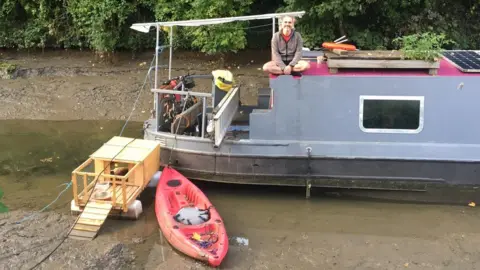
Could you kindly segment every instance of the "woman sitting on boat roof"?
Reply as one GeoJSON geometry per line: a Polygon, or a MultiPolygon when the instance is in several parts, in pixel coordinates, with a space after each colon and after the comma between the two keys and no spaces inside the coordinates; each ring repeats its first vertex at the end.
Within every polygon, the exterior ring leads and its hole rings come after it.
{"type": "Polygon", "coordinates": [[[294,24],[294,18],[287,16],[283,17],[281,26],[279,31],[273,35],[271,43],[272,56],[272,60],[268,62],[263,66],[263,71],[278,75],[287,75],[300,76],[303,71],[307,70],[310,66],[309,62],[302,60],[301,61],[303,45],[303,40],[300,33],[295,31],[294,24]]]}

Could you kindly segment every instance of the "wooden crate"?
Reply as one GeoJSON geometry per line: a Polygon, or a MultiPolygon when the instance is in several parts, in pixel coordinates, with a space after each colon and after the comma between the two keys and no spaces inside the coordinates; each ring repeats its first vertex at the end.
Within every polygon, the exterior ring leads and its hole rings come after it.
{"type": "MultiPolygon", "coordinates": [[[[112,161],[113,164],[118,163],[127,163],[130,171],[138,162],[138,164],[133,176],[133,180],[129,181],[131,183],[142,188],[146,186],[151,178],[160,167],[160,146],[159,142],[151,140],[136,139],[132,142],[133,139],[124,137],[115,136],[106,143],[90,156],[95,162],[95,173],[98,174],[112,161]]],[[[99,181],[103,181],[102,176],[99,181]]],[[[110,171],[104,170],[108,173],[110,171]]]]}
{"type": "Polygon", "coordinates": [[[158,170],[160,166],[160,143],[156,141],[128,138],[115,136],[90,155],[89,159],[75,169],[72,173],[73,192],[74,200],[77,206],[81,207],[85,206],[88,202],[99,200],[112,205],[114,209],[120,209],[127,211],[128,206],[137,198],[147,185],[151,178],[158,170]],[[97,198],[91,193],[104,184],[107,184],[106,196],[102,199],[97,198]],[[123,173],[115,172],[117,166],[123,169],[123,173]],[[85,171],[93,162],[93,171],[85,171]],[[82,184],[82,190],[79,190],[79,184],[82,184]]]}
{"type": "Polygon", "coordinates": [[[432,75],[436,75],[440,65],[439,61],[432,62],[420,60],[407,60],[403,59],[403,53],[396,51],[339,51],[337,50],[333,52],[326,52],[325,56],[330,73],[337,73],[339,68],[374,69],[426,69],[432,75]]]}

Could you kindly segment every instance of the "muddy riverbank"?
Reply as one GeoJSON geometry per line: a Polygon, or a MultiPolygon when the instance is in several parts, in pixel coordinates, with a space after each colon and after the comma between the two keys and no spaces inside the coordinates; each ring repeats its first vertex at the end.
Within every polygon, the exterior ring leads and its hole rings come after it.
{"type": "MultiPolygon", "coordinates": [[[[149,52],[138,55],[133,59],[130,53],[119,53],[113,63],[105,63],[90,52],[70,51],[51,51],[30,53],[9,51],[2,51],[0,55],[0,61],[17,67],[12,74],[13,79],[0,79],[0,119],[40,119],[55,120],[102,119],[125,120],[131,112],[138,94],[141,94],[132,118],[136,121],[143,121],[148,117],[153,106],[153,96],[150,91],[154,76],[152,71],[150,79],[146,78],[153,55],[149,52]]],[[[247,52],[219,57],[190,52],[174,52],[172,76],[187,74],[209,74],[216,69],[230,69],[234,75],[237,84],[241,85],[241,100],[246,104],[255,104],[258,88],[268,86],[268,78],[260,69],[268,58],[269,52],[247,52]]],[[[211,81],[204,80],[196,80],[196,91],[211,91],[211,81]]],[[[168,79],[168,71],[164,68],[159,74],[159,82],[168,79]]],[[[163,55],[159,65],[168,63],[167,55],[163,55]]]]}
{"type": "MultiPolygon", "coordinates": [[[[480,265],[480,235],[478,231],[480,217],[474,210],[455,207],[419,206],[404,204],[391,204],[323,199],[306,202],[302,198],[286,194],[285,191],[267,192],[268,195],[241,190],[234,193],[217,188],[204,187],[223,215],[230,235],[234,237],[240,236],[248,240],[248,246],[231,243],[227,257],[220,269],[441,269],[478,269],[480,265]]],[[[141,218],[135,221],[108,220],[98,237],[90,242],[67,239],[36,269],[193,269],[204,270],[212,268],[184,256],[172,249],[158,229],[152,207],[147,206],[141,218]]],[[[3,269],[29,269],[50,253],[63,238],[75,218],[61,210],[40,214],[19,224],[14,223],[33,213],[16,210],[12,213],[0,215],[0,238],[1,248],[0,264],[3,269]]]]}
{"type": "Polygon", "coordinates": [[[63,241],[70,227],[74,223],[75,217],[54,212],[40,213],[35,213],[23,211],[13,211],[12,213],[0,215],[0,238],[1,248],[0,263],[3,269],[30,269],[39,263],[61,243],[58,249],[35,269],[132,269],[135,265],[135,254],[125,244],[115,241],[100,238],[96,242],[76,241],[69,239],[63,241]]]}

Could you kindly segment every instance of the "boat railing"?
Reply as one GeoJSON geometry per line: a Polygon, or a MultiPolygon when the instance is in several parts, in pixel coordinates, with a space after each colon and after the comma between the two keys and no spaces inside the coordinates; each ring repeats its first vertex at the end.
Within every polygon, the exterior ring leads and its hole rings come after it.
{"type": "Polygon", "coordinates": [[[199,92],[187,91],[176,90],[160,89],[152,89],[151,91],[155,93],[170,94],[187,95],[201,97],[207,98],[208,97],[212,97],[212,94],[210,93],[199,92]]]}
{"type": "Polygon", "coordinates": [[[130,197],[127,191],[127,186],[136,186],[136,184],[129,181],[134,175],[140,163],[135,164],[131,169],[130,168],[125,176],[109,174],[110,170],[108,168],[108,173],[102,173],[83,171],[85,169],[94,162],[95,159],[89,158],[72,172],[72,183],[73,195],[76,205],[86,205],[93,196],[90,196],[95,190],[103,185],[107,184],[111,195],[107,201],[111,202],[112,205],[120,204],[123,211],[127,211],[130,202],[126,199],[130,197]],[[82,183],[82,189],[79,193],[79,178],[82,183]],[[121,203],[116,201],[121,197],[121,203]],[[118,191],[117,187],[121,187],[118,191]]]}
{"type": "Polygon", "coordinates": [[[227,93],[224,98],[220,102],[218,107],[218,111],[216,111],[213,118],[214,126],[214,146],[219,147],[223,140],[232,121],[238,110],[239,106],[240,99],[238,86],[227,93]]]}
{"type": "MultiPolygon", "coordinates": [[[[150,90],[154,93],[165,94],[172,94],[177,95],[175,94],[186,96],[190,96],[201,97],[202,99],[202,123],[206,123],[206,115],[207,107],[206,109],[207,102],[206,98],[210,98],[213,96],[212,93],[199,92],[189,91],[174,90],[162,89],[154,89],[150,90]]],[[[201,137],[204,138],[205,136],[205,130],[206,129],[202,128],[201,137]]]]}

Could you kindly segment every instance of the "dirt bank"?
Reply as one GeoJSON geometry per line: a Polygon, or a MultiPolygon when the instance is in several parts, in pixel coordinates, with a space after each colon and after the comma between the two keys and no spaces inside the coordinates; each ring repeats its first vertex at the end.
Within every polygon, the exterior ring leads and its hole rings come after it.
{"type": "MultiPolygon", "coordinates": [[[[15,211],[10,213],[0,215],[0,263],[2,269],[30,269],[48,255],[64,238],[76,217],[53,212],[41,213],[31,216],[32,212],[15,211]]],[[[133,252],[123,244],[117,241],[86,241],[77,241],[66,239],[54,253],[35,269],[133,269],[135,257],[133,252]]]]}
{"type": "MultiPolygon", "coordinates": [[[[71,51],[54,51],[31,53],[19,53],[11,51],[3,51],[0,55],[0,61],[17,67],[12,79],[0,79],[0,119],[37,119],[60,120],[87,119],[110,119],[123,120],[127,118],[132,109],[135,100],[144,82],[148,69],[153,57],[152,53],[145,53],[134,58],[128,53],[119,53],[112,63],[106,64],[89,52],[71,51]]],[[[207,56],[202,54],[189,52],[174,52],[172,76],[184,74],[209,74],[213,69],[228,68],[235,74],[236,82],[242,86],[241,99],[246,104],[256,104],[257,88],[268,86],[268,78],[259,69],[268,58],[269,52],[249,52],[227,55],[222,58],[218,56],[207,56]]],[[[153,97],[149,90],[154,77],[152,72],[151,81],[147,82],[136,107],[132,120],[141,122],[147,118],[153,106],[153,97]]],[[[209,91],[212,83],[206,80],[196,80],[198,91],[209,91]]],[[[160,74],[160,81],[168,79],[168,70],[163,70],[160,74]]],[[[165,55],[159,64],[166,64],[168,60],[165,55]]]]}
{"type": "MultiPolygon", "coordinates": [[[[318,222],[309,224],[293,219],[299,213],[303,216],[303,211],[287,210],[274,230],[275,215],[266,214],[266,219],[252,222],[240,230],[236,224],[229,223],[229,229],[232,236],[241,231],[250,240],[248,246],[230,244],[228,256],[220,269],[251,269],[387,269],[478,269],[480,262],[479,233],[475,228],[478,224],[478,215],[470,213],[461,214],[460,211],[451,211],[451,218],[429,220],[421,216],[441,218],[440,211],[419,207],[420,214],[415,214],[406,207],[397,207],[399,214],[393,213],[385,217],[373,216],[374,212],[363,207],[351,207],[358,211],[355,215],[337,212],[334,205],[335,212],[320,219],[314,218],[318,222]],[[412,219],[402,221],[405,216],[412,219]]],[[[212,269],[204,264],[189,258],[172,249],[161,234],[155,233],[157,226],[142,224],[132,225],[132,221],[128,221],[133,230],[151,231],[145,238],[135,236],[131,231],[122,233],[117,221],[106,225],[102,233],[93,241],[79,241],[67,239],[57,250],[36,269],[190,269],[203,270],[212,269]],[[135,247],[144,245],[139,249],[135,247]]],[[[30,269],[48,255],[63,238],[74,218],[68,215],[51,212],[40,214],[33,219],[17,224],[28,212],[15,211],[7,215],[0,215],[0,263],[2,269],[30,269]]]]}

